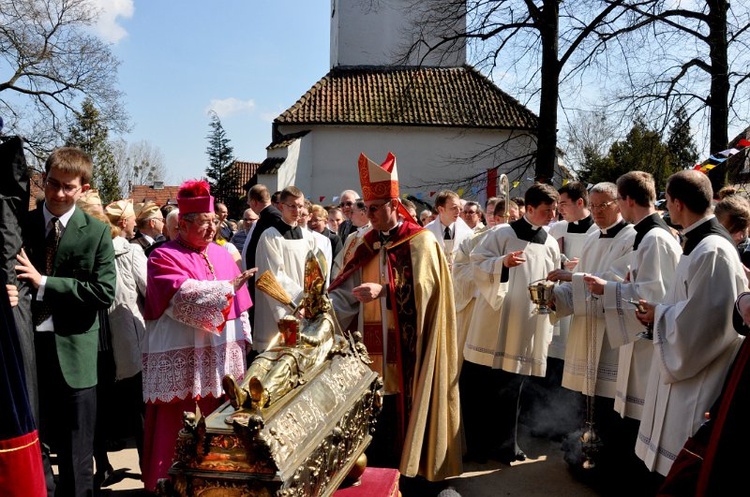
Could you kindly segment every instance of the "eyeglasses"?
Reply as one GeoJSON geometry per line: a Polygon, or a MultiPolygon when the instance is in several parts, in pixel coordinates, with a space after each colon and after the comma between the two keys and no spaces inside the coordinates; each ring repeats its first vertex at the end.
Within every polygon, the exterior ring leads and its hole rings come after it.
{"type": "Polygon", "coordinates": [[[375,205],[371,205],[368,207],[363,204],[363,208],[367,211],[368,214],[374,214],[381,208],[386,205],[390,203],[390,201],[386,201],[386,202],[379,204],[375,205]]]}
{"type": "Polygon", "coordinates": [[[601,204],[590,204],[590,206],[591,210],[602,211],[616,202],[613,200],[611,201],[605,202],[601,204]]]}
{"type": "Polygon", "coordinates": [[[464,211],[462,212],[466,215],[477,215],[479,214],[478,211],[464,211]]]}
{"type": "Polygon", "coordinates": [[[205,220],[195,219],[194,220],[190,220],[191,223],[198,226],[198,227],[202,229],[206,229],[210,227],[216,227],[219,225],[220,221],[213,219],[209,220],[205,220]]]}
{"type": "Polygon", "coordinates": [[[246,222],[253,222],[257,220],[253,218],[252,218],[243,218],[243,221],[246,222]]]}
{"type": "Polygon", "coordinates": [[[79,190],[82,188],[81,186],[65,185],[56,180],[52,178],[46,178],[44,182],[44,187],[56,192],[57,191],[62,190],[65,195],[70,196],[74,195],[79,190]]]}
{"type": "Polygon", "coordinates": [[[357,199],[354,201],[350,201],[342,202],[338,205],[341,207],[351,207],[362,202],[361,199],[357,199]]]}
{"type": "Polygon", "coordinates": [[[298,210],[304,208],[304,205],[283,203],[281,204],[292,210],[298,210]]]}

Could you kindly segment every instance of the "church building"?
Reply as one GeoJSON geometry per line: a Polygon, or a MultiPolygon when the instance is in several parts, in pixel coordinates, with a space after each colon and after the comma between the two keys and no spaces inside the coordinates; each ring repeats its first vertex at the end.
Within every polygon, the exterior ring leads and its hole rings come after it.
{"type": "MultiPolygon", "coordinates": [[[[380,163],[390,151],[397,157],[401,192],[429,201],[433,192],[448,188],[461,193],[464,198],[483,200],[494,193],[494,179],[498,172],[507,174],[514,187],[510,195],[522,194],[533,181],[535,140],[538,117],[466,62],[466,45],[463,39],[449,50],[409,51],[419,31],[420,13],[412,0],[382,0],[375,2],[331,0],[330,70],[290,107],[273,121],[272,142],[267,148],[267,157],[258,169],[256,182],[267,185],[272,192],[294,183],[314,201],[330,204],[343,189],[360,189],[356,163],[361,152],[380,163]]],[[[426,0],[418,4],[425,9],[440,8],[444,0],[426,0]]],[[[464,33],[466,20],[464,11],[451,29],[464,33]]],[[[555,184],[562,180],[556,173],[555,184]]]]}

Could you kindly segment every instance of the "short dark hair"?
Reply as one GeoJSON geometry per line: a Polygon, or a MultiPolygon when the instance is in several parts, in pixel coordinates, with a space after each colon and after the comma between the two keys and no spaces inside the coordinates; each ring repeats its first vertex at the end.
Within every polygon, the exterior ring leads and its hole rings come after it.
{"type": "Polygon", "coordinates": [[[464,208],[464,209],[472,207],[477,207],[477,212],[481,215],[483,212],[481,205],[477,202],[472,200],[470,200],[465,203],[464,208]]]}
{"type": "MultiPolygon", "coordinates": [[[[558,201],[559,197],[558,191],[549,184],[539,183],[535,183],[526,191],[524,199],[525,205],[527,205],[535,208],[542,204],[550,204],[558,201]]],[[[511,199],[518,204],[515,198],[511,199]]]]}
{"type": "Polygon", "coordinates": [[[438,193],[435,199],[435,209],[440,206],[444,206],[449,198],[453,198],[460,199],[459,195],[457,193],[450,190],[443,190],[438,193]]]}
{"type": "Polygon", "coordinates": [[[704,214],[708,212],[711,206],[713,195],[711,183],[707,175],[695,170],[684,170],[673,174],[667,179],[666,192],[673,200],[680,200],[686,207],[690,211],[696,214],[704,214]]]}
{"type": "MultiPolygon", "coordinates": [[[[506,199],[501,199],[495,204],[493,212],[493,216],[500,216],[505,214],[506,199]]],[[[510,210],[514,208],[518,209],[518,205],[514,201],[510,200],[512,201],[508,201],[508,213],[510,213],[510,210]]]]}
{"type": "Polygon", "coordinates": [[[265,185],[261,184],[257,184],[252,186],[248,192],[248,196],[251,200],[259,202],[266,204],[270,201],[270,194],[268,189],[265,185]]]}
{"type": "Polygon", "coordinates": [[[622,175],[618,178],[616,183],[619,196],[623,199],[627,197],[631,198],[637,205],[644,207],[653,206],[656,200],[656,194],[654,178],[650,173],[641,171],[632,171],[622,175]]]}
{"type": "Polygon", "coordinates": [[[589,201],[589,193],[585,185],[581,182],[576,181],[572,181],[564,185],[558,189],[559,195],[566,194],[568,198],[574,202],[577,202],[577,200],[582,199],[583,201],[584,207],[588,207],[589,201]]]}
{"type": "Polygon", "coordinates": [[[52,168],[68,174],[74,174],[81,179],[81,185],[89,184],[93,175],[93,164],[89,155],[79,148],[73,147],[59,147],[52,152],[45,163],[45,173],[48,175],[52,168]]]}
{"type": "Polygon", "coordinates": [[[292,197],[296,199],[297,198],[303,198],[304,200],[304,195],[302,191],[295,186],[291,185],[285,188],[280,192],[279,199],[280,202],[284,202],[292,197]]]}

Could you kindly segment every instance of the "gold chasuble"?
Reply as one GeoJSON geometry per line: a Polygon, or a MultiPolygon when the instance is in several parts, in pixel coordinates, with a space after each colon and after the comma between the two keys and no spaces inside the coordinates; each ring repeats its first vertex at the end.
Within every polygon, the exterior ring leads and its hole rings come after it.
{"type": "Polygon", "coordinates": [[[403,222],[383,241],[379,232],[369,231],[352,258],[329,288],[329,292],[346,291],[352,279],[364,282],[377,282],[388,288],[386,309],[381,309],[381,299],[360,306],[359,311],[364,323],[363,336],[373,363],[370,367],[383,376],[386,394],[396,394],[399,418],[399,439],[404,442],[399,469],[402,474],[410,477],[418,474],[433,482],[462,473],[458,381],[455,310],[452,280],[446,259],[433,235],[414,223],[403,222]]]}

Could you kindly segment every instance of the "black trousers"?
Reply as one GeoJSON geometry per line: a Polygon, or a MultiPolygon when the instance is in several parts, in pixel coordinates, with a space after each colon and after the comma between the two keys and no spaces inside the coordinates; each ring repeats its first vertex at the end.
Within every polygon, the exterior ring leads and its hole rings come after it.
{"type": "MultiPolygon", "coordinates": [[[[50,332],[37,332],[35,338],[37,357],[40,409],[40,437],[42,442],[50,447],[57,456],[57,463],[59,472],[57,484],[54,493],[55,497],[89,497],[93,495],[93,453],[96,418],[96,386],[80,389],[71,388],[63,377],[57,354],[54,334],[50,332]]],[[[46,460],[45,468],[52,468],[46,460]]],[[[49,457],[48,453],[42,456],[49,457]]]]}
{"type": "Polygon", "coordinates": [[[485,458],[501,450],[517,450],[517,432],[519,413],[521,406],[521,394],[525,376],[464,361],[459,381],[463,422],[467,451],[471,457],[485,458]]]}

